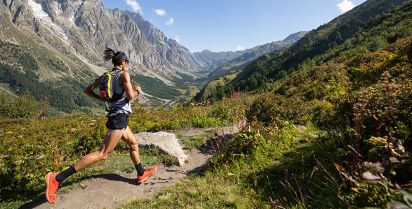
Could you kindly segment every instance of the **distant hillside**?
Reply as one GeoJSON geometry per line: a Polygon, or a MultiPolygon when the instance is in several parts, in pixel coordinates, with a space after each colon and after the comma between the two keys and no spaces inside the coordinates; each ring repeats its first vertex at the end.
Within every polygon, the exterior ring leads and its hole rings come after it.
{"type": "Polygon", "coordinates": [[[210,94],[209,98],[220,98],[226,95],[230,95],[234,90],[249,91],[264,91],[276,89],[278,85],[274,82],[280,81],[285,78],[291,73],[297,70],[307,67],[325,64],[332,62],[344,62],[366,51],[373,51],[385,47],[388,43],[392,43],[399,39],[412,35],[410,8],[410,1],[402,0],[370,0],[346,13],[336,18],[327,24],[321,26],[317,29],[310,32],[289,48],[278,52],[270,53],[254,61],[243,68],[241,73],[232,81],[227,85],[219,87],[210,94]],[[390,12],[394,7],[407,3],[401,11],[390,12]]]}
{"type": "Polygon", "coordinates": [[[220,73],[213,71],[218,71],[226,69],[229,67],[229,64],[225,64],[233,60],[233,63],[236,63],[240,61],[250,60],[251,59],[256,58],[261,55],[277,50],[282,47],[289,46],[294,43],[306,34],[307,32],[302,31],[294,34],[289,35],[288,37],[281,41],[276,41],[257,46],[252,48],[240,51],[213,52],[209,50],[204,50],[200,52],[194,52],[193,54],[196,59],[201,65],[205,69],[212,72],[212,78],[217,76],[213,76],[220,73]],[[238,61],[234,61],[234,59],[238,59],[238,61]]]}
{"type": "Polygon", "coordinates": [[[209,50],[204,50],[200,52],[194,52],[193,54],[196,59],[201,65],[205,70],[211,71],[217,67],[243,54],[242,53],[241,51],[232,52],[234,51],[220,52],[213,52],[209,50]]]}
{"type": "Polygon", "coordinates": [[[290,35],[282,41],[276,41],[258,46],[254,47],[255,48],[248,49],[241,51],[241,55],[219,66],[215,69],[209,74],[209,79],[214,79],[221,76],[231,73],[238,70],[243,66],[253,60],[265,54],[291,46],[292,44],[296,42],[304,36],[308,32],[302,31],[290,35]]]}
{"type": "Polygon", "coordinates": [[[241,51],[239,56],[228,61],[222,64],[217,67],[209,74],[208,79],[209,81],[196,96],[195,100],[203,100],[210,96],[211,91],[218,86],[223,86],[235,77],[238,73],[238,71],[252,61],[265,54],[288,47],[303,37],[307,32],[302,31],[290,35],[282,41],[277,41],[265,44],[241,51]]]}

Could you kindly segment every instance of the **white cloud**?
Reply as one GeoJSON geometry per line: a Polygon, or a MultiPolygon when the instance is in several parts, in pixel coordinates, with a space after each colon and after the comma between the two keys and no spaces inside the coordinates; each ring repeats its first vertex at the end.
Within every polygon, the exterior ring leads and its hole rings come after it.
{"type": "Polygon", "coordinates": [[[241,51],[245,50],[245,48],[239,45],[239,46],[236,47],[235,51],[241,51]]]}
{"type": "Polygon", "coordinates": [[[166,11],[163,9],[156,9],[155,12],[158,16],[165,16],[166,15],[166,11]]]}
{"type": "Polygon", "coordinates": [[[170,26],[174,24],[174,18],[171,18],[164,23],[169,26],[170,26]]]}
{"type": "Polygon", "coordinates": [[[141,13],[142,11],[141,12],[141,7],[139,3],[135,0],[124,0],[128,6],[130,6],[134,12],[138,12],[141,13]]]}
{"type": "Polygon", "coordinates": [[[180,44],[181,42],[181,37],[178,35],[176,35],[175,38],[176,42],[180,44]]]}
{"type": "Polygon", "coordinates": [[[341,13],[345,13],[350,10],[354,8],[355,6],[351,0],[341,0],[343,1],[336,6],[339,8],[339,9],[341,13]]]}

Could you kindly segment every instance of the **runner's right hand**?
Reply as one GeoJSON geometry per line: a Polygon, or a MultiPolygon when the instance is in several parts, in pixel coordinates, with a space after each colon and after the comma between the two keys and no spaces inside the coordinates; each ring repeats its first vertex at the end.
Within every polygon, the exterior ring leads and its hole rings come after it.
{"type": "Polygon", "coordinates": [[[140,85],[135,85],[134,90],[137,91],[138,94],[141,94],[142,91],[140,85]]]}

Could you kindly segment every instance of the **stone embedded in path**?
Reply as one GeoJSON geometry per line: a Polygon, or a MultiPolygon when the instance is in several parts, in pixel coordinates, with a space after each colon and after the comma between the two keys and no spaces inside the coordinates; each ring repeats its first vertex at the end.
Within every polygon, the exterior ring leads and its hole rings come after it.
{"type": "Polygon", "coordinates": [[[139,145],[144,146],[155,146],[159,148],[169,154],[176,157],[178,160],[180,166],[183,166],[188,157],[184,152],[184,151],[176,138],[175,134],[166,132],[160,132],[152,133],[146,132],[142,132],[134,135],[138,139],[139,145]]]}

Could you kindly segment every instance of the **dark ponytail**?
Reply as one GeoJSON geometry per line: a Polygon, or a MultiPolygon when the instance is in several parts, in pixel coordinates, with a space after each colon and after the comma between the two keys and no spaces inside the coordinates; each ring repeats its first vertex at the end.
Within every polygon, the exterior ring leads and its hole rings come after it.
{"type": "Polygon", "coordinates": [[[115,55],[115,51],[109,48],[106,48],[105,52],[104,50],[104,60],[107,61],[112,59],[115,55]]]}
{"type": "Polygon", "coordinates": [[[112,60],[112,63],[116,66],[117,66],[122,64],[122,61],[129,61],[129,59],[124,52],[120,51],[116,52],[113,50],[107,47],[105,51],[104,52],[104,59],[105,61],[112,60]]]}

